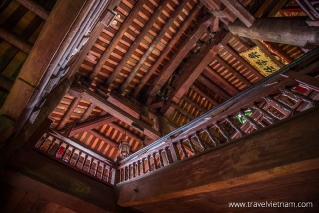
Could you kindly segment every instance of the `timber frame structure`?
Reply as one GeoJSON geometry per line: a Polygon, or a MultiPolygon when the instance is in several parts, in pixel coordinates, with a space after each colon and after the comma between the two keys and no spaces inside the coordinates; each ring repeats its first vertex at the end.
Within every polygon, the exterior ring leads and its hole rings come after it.
{"type": "MultiPolygon", "coordinates": [[[[262,208],[231,208],[229,202],[289,202],[302,203],[304,208],[290,207],[291,212],[318,211],[319,161],[319,110],[319,2],[312,0],[78,0],[3,0],[0,4],[0,138],[1,174],[1,212],[221,212],[261,212],[262,208]],[[119,157],[121,141],[130,144],[130,155],[123,159],[119,157]]],[[[277,210],[268,206],[267,211],[277,210]]]]}

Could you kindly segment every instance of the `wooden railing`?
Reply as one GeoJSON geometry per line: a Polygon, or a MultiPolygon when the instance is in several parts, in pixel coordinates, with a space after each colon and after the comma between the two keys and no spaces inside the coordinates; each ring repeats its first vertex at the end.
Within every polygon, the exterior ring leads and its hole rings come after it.
{"type": "Polygon", "coordinates": [[[309,16],[309,20],[307,21],[308,25],[313,26],[319,26],[319,1],[317,0],[297,0],[297,2],[300,6],[307,14],[309,16]]]}
{"type": "Polygon", "coordinates": [[[108,160],[86,148],[75,142],[63,136],[58,133],[51,131],[46,132],[35,146],[36,150],[37,150],[56,160],[57,160],[77,170],[82,172],[87,175],[102,182],[113,186],[115,182],[115,175],[116,169],[114,163],[108,160]]]}
{"type": "Polygon", "coordinates": [[[306,74],[314,75],[319,69],[318,57],[315,61],[313,58],[319,55],[319,48],[305,56],[285,67],[279,71],[213,109],[189,123],[177,129],[148,146],[126,158],[121,161],[119,166],[120,182],[124,182],[135,178],[142,177],[164,167],[192,157],[213,148],[237,139],[256,131],[271,125],[296,113],[307,109],[313,107],[317,104],[319,88],[319,79],[306,74]],[[304,65],[302,63],[308,62],[312,58],[312,62],[304,65]],[[292,70],[294,69],[300,70],[297,72],[292,70]]]}

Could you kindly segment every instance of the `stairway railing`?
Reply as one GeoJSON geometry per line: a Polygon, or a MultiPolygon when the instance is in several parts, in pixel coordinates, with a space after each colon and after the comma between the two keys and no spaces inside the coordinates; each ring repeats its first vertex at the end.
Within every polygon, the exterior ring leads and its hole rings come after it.
{"type": "Polygon", "coordinates": [[[119,171],[119,182],[123,182],[131,180],[135,178],[142,177],[152,172],[167,166],[197,155],[205,151],[245,136],[250,133],[268,126],[293,115],[293,114],[315,106],[319,97],[319,79],[306,74],[317,72],[319,68],[319,63],[313,57],[318,56],[319,48],[310,53],[253,86],[189,123],[156,141],[152,144],[124,159],[120,162],[119,171]],[[298,68],[299,65],[312,58],[312,63],[304,68],[298,68]],[[293,69],[299,69],[298,73],[293,69]]]}
{"type": "Polygon", "coordinates": [[[115,182],[115,174],[116,170],[115,163],[110,161],[103,157],[73,141],[63,136],[58,133],[49,130],[47,133],[45,133],[35,146],[36,150],[37,150],[52,158],[61,162],[97,180],[107,184],[113,186],[115,182]]]}

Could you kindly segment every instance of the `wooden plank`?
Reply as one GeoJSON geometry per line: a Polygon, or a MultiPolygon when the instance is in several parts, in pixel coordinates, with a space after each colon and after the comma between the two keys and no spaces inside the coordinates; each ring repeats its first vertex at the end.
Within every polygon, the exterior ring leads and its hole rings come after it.
{"type": "Polygon", "coordinates": [[[155,97],[155,96],[169,78],[184,58],[193,47],[200,37],[206,30],[209,25],[214,21],[214,17],[210,16],[203,19],[200,24],[196,25],[196,30],[195,28],[194,32],[189,40],[185,40],[183,44],[179,50],[177,52],[170,60],[170,62],[160,74],[157,79],[153,84],[153,85],[148,92],[149,96],[155,97]]]}
{"type": "MultiPolygon", "coordinates": [[[[121,86],[119,89],[119,93],[122,94],[128,86],[135,76],[141,67],[148,58],[156,46],[167,32],[167,31],[171,26],[172,24],[182,11],[187,3],[187,1],[182,1],[184,2],[179,3],[177,7],[178,8],[175,8],[173,12],[158,34],[156,36],[146,51],[135,66],[125,81],[121,86]]],[[[133,48],[133,52],[138,47],[133,45],[129,48],[133,48]]],[[[130,58],[130,55],[129,50],[123,58],[122,61],[126,56],[127,54],[130,58]]],[[[156,12],[151,16],[153,17],[154,15],[157,19],[158,14],[157,16],[156,12]]],[[[148,22],[152,23],[153,22],[152,17],[148,22]]],[[[145,35],[142,34],[143,30],[142,32],[139,34],[144,38],[145,35]]],[[[116,69],[122,69],[122,67],[117,66],[116,69]]],[[[139,41],[136,41],[136,44],[139,45],[139,41]]],[[[157,9],[161,9],[160,5],[157,9]]],[[[145,25],[143,29],[144,30],[146,27],[145,25]]],[[[163,2],[165,6],[167,4],[163,2]]],[[[146,32],[147,34],[148,30],[148,28],[146,32]]],[[[127,61],[127,58],[126,60],[123,61],[127,61]]]]}
{"type": "Polygon", "coordinates": [[[250,12],[245,9],[238,0],[219,0],[236,16],[248,27],[250,27],[253,23],[255,19],[250,13],[250,12]]]}
{"type": "Polygon", "coordinates": [[[158,58],[157,58],[155,62],[148,71],[135,88],[133,92],[133,97],[136,97],[137,95],[150,78],[155,72],[158,67],[165,58],[167,55],[178,41],[181,36],[187,28],[192,22],[193,20],[197,15],[200,10],[201,6],[194,6],[194,7],[190,13],[190,14],[181,25],[177,32],[174,35],[174,36],[165,47],[158,58]]]}
{"type": "Polygon", "coordinates": [[[38,4],[32,1],[28,0],[17,0],[18,4],[19,3],[34,13],[38,16],[42,18],[43,20],[47,20],[49,15],[49,11],[48,11],[44,8],[42,7],[38,4]]]}
{"type": "Polygon", "coordinates": [[[108,123],[113,122],[119,119],[111,115],[107,115],[109,116],[106,116],[94,119],[87,122],[82,123],[74,126],[70,132],[69,137],[71,137],[82,132],[87,131],[92,129],[97,128],[108,123]]]}
{"type": "Polygon", "coordinates": [[[272,0],[265,0],[262,5],[261,5],[257,11],[254,15],[255,18],[259,18],[262,17],[262,16],[267,9],[269,5],[274,1],[272,0]]]}
{"type": "Polygon", "coordinates": [[[158,201],[164,202],[165,200],[204,193],[208,192],[212,193],[219,190],[231,190],[232,187],[241,186],[262,181],[271,180],[308,171],[319,171],[319,144],[316,142],[319,135],[319,129],[316,125],[319,114],[318,108],[312,110],[306,111],[288,119],[277,123],[274,125],[263,129],[246,137],[212,150],[208,151],[204,154],[180,163],[172,167],[167,167],[163,169],[155,175],[149,175],[139,179],[134,180],[129,183],[121,183],[117,185],[117,190],[119,198],[118,203],[123,206],[129,206],[141,204],[145,204],[158,201]],[[139,192],[136,194],[133,189],[139,187],[139,192]],[[221,171],[224,175],[219,175],[221,171]],[[276,154],[276,158],[272,157],[276,154]],[[187,178],[185,175],[187,170],[187,178]]]}
{"type": "Polygon", "coordinates": [[[120,41],[122,37],[133,21],[134,17],[137,16],[139,11],[147,1],[148,0],[139,0],[141,1],[137,1],[133,8],[130,12],[128,16],[125,19],[130,21],[125,21],[121,26],[120,28],[109,44],[106,50],[104,51],[99,60],[90,74],[89,78],[90,78],[91,82],[102,68],[105,62],[111,55],[111,54],[116,46],[120,41]]]}
{"type": "Polygon", "coordinates": [[[204,76],[202,75],[201,74],[198,78],[199,81],[201,82],[211,90],[222,98],[222,99],[227,100],[231,97],[231,96],[217,86],[204,76]]]}
{"type": "Polygon", "coordinates": [[[279,0],[275,7],[272,9],[268,16],[269,17],[275,17],[275,16],[282,7],[286,4],[288,0],[279,0]]]}

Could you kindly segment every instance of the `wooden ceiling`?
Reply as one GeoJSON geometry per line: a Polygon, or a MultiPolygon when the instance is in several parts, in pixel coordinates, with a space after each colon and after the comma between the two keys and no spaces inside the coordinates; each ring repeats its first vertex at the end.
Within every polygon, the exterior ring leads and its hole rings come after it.
{"type": "MultiPolygon", "coordinates": [[[[110,23],[99,30],[100,25],[96,25],[86,43],[70,64],[68,74],[77,77],[74,84],[49,117],[53,120],[51,128],[68,136],[77,142],[110,159],[115,159],[119,154],[117,146],[121,140],[129,141],[132,153],[165,135],[158,115],[163,116],[169,125],[170,131],[185,124],[264,78],[256,68],[239,54],[257,45],[279,68],[304,55],[304,49],[294,46],[260,41],[234,36],[226,30],[226,26],[237,18],[230,8],[219,1],[191,0],[184,1],[172,0],[123,0],[113,2],[116,6],[112,12],[116,14],[110,23]],[[218,7],[214,8],[206,2],[217,2],[218,7]]],[[[26,40],[25,44],[32,46],[40,32],[45,20],[24,7],[17,1],[5,1],[1,5],[0,12],[1,28],[17,35],[26,40]]],[[[25,59],[28,55],[28,51],[20,49],[1,39],[0,48],[0,72],[7,80],[14,81],[25,59]]],[[[293,1],[274,1],[240,0],[241,5],[246,8],[243,15],[252,14],[255,18],[281,16],[280,11],[293,8],[299,11],[300,7],[293,1]]],[[[41,8],[50,11],[56,1],[44,0],[33,1],[41,8]]],[[[8,90],[2,90],[1,95],[1,104],[5,100],[8,90]]]]}

